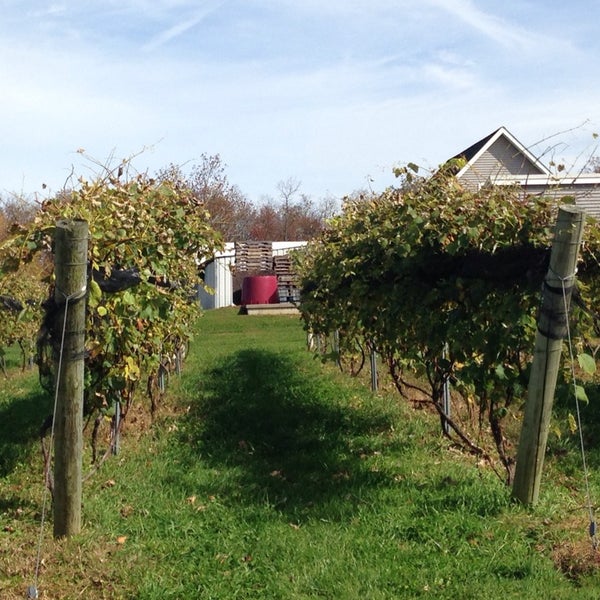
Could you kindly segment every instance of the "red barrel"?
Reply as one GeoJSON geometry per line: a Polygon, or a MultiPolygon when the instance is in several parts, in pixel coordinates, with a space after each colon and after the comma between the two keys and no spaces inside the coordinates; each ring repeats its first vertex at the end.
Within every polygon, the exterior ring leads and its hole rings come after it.
{"type": "Polygon", "coordinates": [[[249,276],[244,278],[242,284],[242,297],[241,301],[242,305],[263,304],[270,304],[279,303],[278,286],[277,277],[274,275],[261,275],[259,276],[249,276]]]}

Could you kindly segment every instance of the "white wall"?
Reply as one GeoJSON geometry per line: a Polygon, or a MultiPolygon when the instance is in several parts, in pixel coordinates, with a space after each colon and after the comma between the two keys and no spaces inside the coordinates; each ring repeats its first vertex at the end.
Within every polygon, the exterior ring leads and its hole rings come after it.
{"type": "Polygon", "coordinates": [[[272,248],[274,256],[287,254],[289,250],[306,246],[308,242],[304,241],[278,241],[272,242],[272,248]]]}
{"type": "Polygon", "coordinates": [[[233,305],[233,285],[231,272],[230,268],[234,263],[235,256],[233,243],[226,243],[224,251],[216,253],[213,261],[205,268],[205,284],[211,288],[215,293],[210,293],[203,289],[199,290],[198,297],[202,308],[207,309],[221,308],[233,305]]]}

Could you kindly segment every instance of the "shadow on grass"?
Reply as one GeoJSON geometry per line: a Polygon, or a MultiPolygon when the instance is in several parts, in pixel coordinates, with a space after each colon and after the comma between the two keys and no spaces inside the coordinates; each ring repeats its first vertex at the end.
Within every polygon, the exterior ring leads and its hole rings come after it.
{"type": "Polygon", "coordinates": [[[17,465],[27,460],[34,449],[34,442],[39,439],[40,428],[50,409],[50,399],[42,390],[41,391],[0,404],[0,477],[6,476],[12,472],[17,465]]]}
{"type": "Polygon", "coordinates": [[[382,412],[354,409],[338,397],[343,393],[334,384],[320,378],[308,380],[290,359],[278,354],[260,350],[242,350],[225,359],[202,383],[197,402],[190,410],[186,441],[199,451],[201,460],[229,479],[228,497],[245,502],[269,503],[279,510],[294,512],[303,507],[327,504],[331,500],[354,497],[357,501],[368,488],[383,482],[387,476],[371,468],[367,459],[383,434],[390,431],[390,418],[382,412]]]}
{"type": "MultiPolygon", "coordinates": [[[[572,386],[562,386],[557,388],[554,409],[557,421],[557,425],[561,432],[561,436],[551,435],[548,442],[548,455],[556,457],[560,460],[561,469],[570,474],[582,469],[582,463],[579,431],[570,431],[569,420],[576,417],[577,409],[572,386]]],[[[583,440],[588,466],[596,469],[600,468],[600,385],[594,384],[584,384],[585,390],[590,402],[579,402],[583,440]]]]}

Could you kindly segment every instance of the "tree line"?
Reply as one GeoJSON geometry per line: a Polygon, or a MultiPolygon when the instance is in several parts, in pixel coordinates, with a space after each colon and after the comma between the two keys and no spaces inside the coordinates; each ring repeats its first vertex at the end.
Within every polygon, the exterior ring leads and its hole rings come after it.
{"type": "MultiPolygon", "coordinates": [[[[179,165],[171,164],[157,171],[150,179],[173,182],[178,188],[188,190],[209,214],[209,224],[226,242],[245,241],[280,241],[312,239],[322,231],[326,221],[339,211],[339,200],[332,196],[314,199],[302,191],[302,182],[291,176],[277,182],[275,196],[264,195],[258,202],[251,201],[238,186],[230,182],[226,172],[226,165],[218,154],[202,154],[200,160],[187,169],[179,165]]],[[[0,241],[6,238],[16,223],[22,225],[32,219],[40,206],[40,202],[20,195],[6,193],[0,196],[0,241]]],[[[68,197],[71,191],[67,188],[58,192],[57,197],[68,197]]]]}
{"type": "Polygon", "coordinates": [[[194,165],[187,173],[181,166],[171,165],[159,171],[158,178],[173,181],[190,190],[208,211],[211,226],[220,233],[225,241],[272,241],[305,240],[313,238],[321,232],[327,219],[337,213],[338,201],[332,197],[326,197],[316,201],[301,191],[301,182],[292,176],[280,181],[276,185],[277,197],[263,197],[260,203],[252,203],[235,184],[230,183],[226,173],[226,167],[219,155],[209,155],[203,154],[199,163],[194,165]]]}

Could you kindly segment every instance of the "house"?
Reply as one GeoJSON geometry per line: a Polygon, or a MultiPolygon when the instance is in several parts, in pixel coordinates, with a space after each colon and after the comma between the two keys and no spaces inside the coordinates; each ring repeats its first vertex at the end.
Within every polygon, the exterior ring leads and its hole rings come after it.
{"type": "Polygon", "coordinates": [[[503,126],[492,133],[458,154],[454,158],[463,158],[466,162],[458,172],[456,176],[466,188],[476,190],[487,184],[502,185],[520,185],[525,196],[537,195],[558,198],[569,196],[573,197],[577,205],[582,207],[588,215],[600,220],[600,173],[588,173],[566,174],[562,172],[553,172],[536,157],[503,126]]]}

